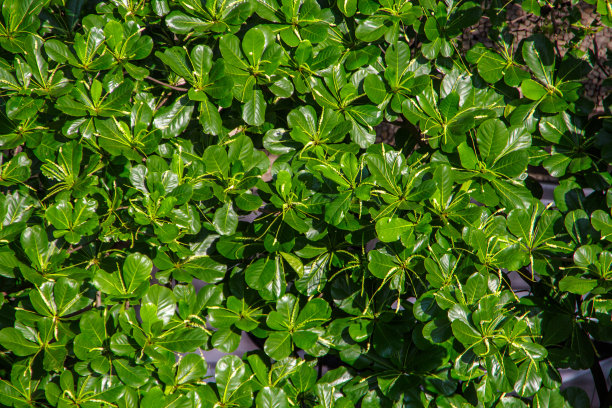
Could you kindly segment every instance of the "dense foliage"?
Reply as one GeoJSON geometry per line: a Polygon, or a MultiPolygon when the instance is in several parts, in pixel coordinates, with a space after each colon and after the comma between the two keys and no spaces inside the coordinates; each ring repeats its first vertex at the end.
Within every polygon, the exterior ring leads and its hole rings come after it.
{"type": "Polygon", "coordinates": [[[583,92],[583,80],[594,66],[607,70],[591,40],[612,18],[610,2],[597,0],[592,26],[580,23],[584,4],[530,0],[515,4],[442,0],[131,0],[0,0],[0,79],[2,119],[0,123],[0,405],[10,407],[316,407],[588,407],[591,402],[584,390],[562,387],[559,369],[591,369],[602,407],[612,401],[600,361],[612,355],[612,217],[612,124],[606,100],[601,114],[583,92]],[[518,42],[507,29],[506,11],[517,4],[536,16],[569,7],[570,41],[556,45],[542,32],[518,42]],[[481,20],[489,20],[491,44],[465,48],[461,33],[481,20]],[[385,120],[400,127],[391,144],[376,143],[375,127],[385,120]],[[531,173],[557,182],[552,205],[541,204],[542,188],[531,173]],[[247,334],[262,347],[241,357],[231,354],[247,334]],[[209,379],[202,349],[224,352],[209,379]],[[208,283],[196,292],[193,279],[208,283]]]}

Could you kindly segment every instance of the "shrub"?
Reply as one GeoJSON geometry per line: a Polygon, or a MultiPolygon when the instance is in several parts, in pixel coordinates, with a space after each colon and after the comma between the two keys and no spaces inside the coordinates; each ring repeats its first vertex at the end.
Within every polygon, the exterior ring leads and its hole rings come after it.
{"type": "Polygon", "coordinates": [[[0,23],[1,156],[0,237],[0,405],[11,407],[440,407],[587,407],[591,403],[585,390],[562,387],[559,369],[591,369],[601,406],[609,406],[612,399],[600,361],[611,356],[612,207],[612,142],[609,103],[584,97],[584,80],[593,69],[606,76],[610,65],[602,58],[596,41],[612,17],[604,1],[597,1],[592,25],[581,24],[586,5],[567,1],[522,1],[525,17],[543,22],[528,38],[515,38],[507,14],[520,6],[497,1],[290,0],[3,0],[0,23]],[[246,332],[261,349],[240,356],[233,354],[246,332]],[[470,30],[489,23],[489,38],[470,46],[470,30]],[[207,377],[206,349],[222,352],[212,377],[207,377]],[[376,126],[384,122],[398,130],[383,143],[376,139],[376,126]],[[554,204],[542,205],[542,180],[554,183],[554,204]],[[564,26],[564,42],[553,42],[562,29],[551,32],[546,21],[564,26]],[[196,291],[193,280],[207,283],[196,291]]]}

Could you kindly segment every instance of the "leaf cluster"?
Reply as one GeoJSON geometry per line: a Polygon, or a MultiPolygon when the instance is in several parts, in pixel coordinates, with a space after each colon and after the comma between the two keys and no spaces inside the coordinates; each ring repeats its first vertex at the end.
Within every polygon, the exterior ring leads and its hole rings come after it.
{"type": "Polygon", "coordinates": [[[522,0],[521,8],[536,15],[569,6],[570,41],[560,46],[542,31],[517,42],[508,30],[507,5],[501,1],[407,0],[0,0],[0,405],[10,407],[257,407],[432,407],[518,408],[523,407],[589,407],[591,402],[585,390],[564,386],[559,369],[591,369],[602,408],[612,402],[599,361],[611,356],[612,328],[612,125],[608,98],[599,109],[584,93],[584,79],[593,68],[606,69],[589,40],[612,19],[609,3],[597,1],[598,18],[588,27],[581,24],[581,6],[568,1],[522,0]],[[491,43],[466,48],[461,35],[484,18],[492,22],[491,43]],[[380,123],[398,128],[392,140],[376,140],[380,123]],[[542,178],[554,183],[554,202],[543,204],[542,178]],[[237,356],[236,350],[247,335],[260,349],[237,356]],[[210,350],[222,355],[212,370],[205,360],[210,350]]]}

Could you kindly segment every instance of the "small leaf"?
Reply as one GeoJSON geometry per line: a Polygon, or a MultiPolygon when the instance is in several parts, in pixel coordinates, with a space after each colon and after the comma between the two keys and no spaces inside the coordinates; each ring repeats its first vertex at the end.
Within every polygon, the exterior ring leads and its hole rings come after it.
{"type": "Polygon", "coordinates": [[[277,388],[265,387],[257,393],[256,402],[256,408],[288,408],[289,406],[288,398],[284,390],[277,388]]]}
{"type": "Polygon", "coordinates": [[[163,137],[166,138],[177,137],[186,129],[189,124],[194,108],[193,103],[185,96],[178,98],[169,106],[159,109],[153,121],[153,125],[160,130],[163,137]]]}
{"type": "Polygon", "coordinates": [[[382,242],[390,242],[397,241],[401,235],[411,230],[414,226],[414,224],[410,222],[403,219],[393,217],[395,218],[382,218],[376,222],[376,231],[379,238],[382,242]]]}
{"type": "Polygon", "coordinates": [[[126,359],[114,359],[113,362],[113,366],[117,374],[123,383],[131,387],[138,388],[144,386],[148,382],[149,378],[149,374],[144,367],[131,365],[126,359]]]}
{"type": "Polygon", "coordinates": [[[548,92],[542,85],[537,82],[530,79],[524,79],[521,84],[521,90],[524,96],[532,100],[539,100],[545,96],[548,92]]]}
{"type": "Polygon", "coordinates": [[[176,377],[176,384],[186,384],[200,379],[206,375],[207,371],[207,366],[204,358],[197,354],[188,354],[181,359],[178,365],[176,377]]]}
{"type": "Polygon", "coordinates": [[[146,256],[139,253],[133,253],[128,256],[125,261],[122,268],[125,287],[128,293],[133,292],[141,284],[149,279],[151,274],[153,265],[150,259],[146,256]]]}
{"type": "Polygon", "coordinates": [[[263,125],[265,121],[266,103],[264,99],[263,94],[260,90],[256,89],[251,93],[251,96],[245,102],[243,106],[243,112],[242,117],[245,122],[250,125],[255,126],[259,126],[263,125]]]}
{"type": "Polygon", "coordinates": [[[340,11],[347,17],[352,17],[355,13],[357,9],[357,0],[338,0],[337,5],[340,11]]]}
{"type": "Polygon", "coordinates": [[[218,233],[222,235],[230,235],[235,233],[238,225],[238,216],[236,212],[235,212],[231,203],[226,203],[215,212],[213,220],[213,225],[218,233]]]}
{"type": "Polygon", "coordinates": [[[264,344],[264,349],[267,355],[277,360],[281,360],[287,357],[291,354],[292,350],[292,346],[291,335],[287,332],[283,331],[279,331],[270,333],[264,344]]]}
{"type": "Polygon", "coordinates": [[[365,78],[364,83],[364,90],[371,101],[376,104],[380,104],[386,97],[387,93],[384,82],[382,80],[379,75],[374,74],[370,74],[365,78]]]}

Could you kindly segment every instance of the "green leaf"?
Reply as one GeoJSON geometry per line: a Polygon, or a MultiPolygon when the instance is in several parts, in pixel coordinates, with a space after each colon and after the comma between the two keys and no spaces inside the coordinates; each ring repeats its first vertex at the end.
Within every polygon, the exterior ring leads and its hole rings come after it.
{"type": "Polygon", "coordinates": [[[77,200],[74,207],[71,203],[63,199],[58,201],[53,205],[48,208],[45,214],[47,218],[58,231],[53,232],[55,237],[64,236],[67,242],[72,244],[76,244],[81,240],[83,236],[92,234],[94,228],[98,226],[98,219],[95,215],[97,204],[96,200],[91,200],[84,198],[77,200]]]}
{"type": "Polygon", "coordinates": [[[216,135],[220,134],[222,131],[222,119],[218,108],[204,95],[200,98],[199,111],[199,121],[203,128],[204,132],[209,134],[216,135]]]}
{"type": "Polygon", "coordinates": [[[230,235],[235,233],[238,225],[238,216],[236,212],[235,212],[231,203],[226,203],[216,211],[214,215],[212,223],[215,229],[219,234],[224,235],[230,235]]]}
{"type": "MultiPolygon", "coordinates": [[[[31,162],[26,153],[21,152],[16,154],[9,160],[3,164],[0,163],[0,185],[9,186],[20,183],[22,184],[30,177],[31,171],[31,162]]],[[[28,114],[28,117],[33,116],[28,114]]]]}
{"type": "Polygon", "coordinates": [[[396,264],[395,259],[391,256],[387,254],[380,251],[370,251],[368,254],[368,261],[369,259],[368,267],[369,271],[375,276],[383,280],[387,275],[394,273],[394,271],[398,269],[398,265],[396,264]]]}
{"type": "Polygon", "coordinates": [[[451,321],[452,330],[455,337],[468,348],[482,341],[483,339],[481,334],[472,327],[462,321],[458,320],[451,321]]]}
{"type": "Polygon", "coordinates": [[[239,208],[244,211],[254,211],[260,208],[263,204],[263,200],[258,196],[253,194],[245,193],[236,197],[235,202],[238,207],[239,208]]]}
{"type": "Polygon", "coordinates": [[[325,221],[333,225],[338,225],[345,217],[345,216],[349,211],[352,198],[352,192],[345,192],[337,198],[331,203],[326,207],[325,214],[325,221]]]}
{"type": "Polygon", "coordinates": [[[337,3],[338,9],[347,17],[352,17],[355,13],[357,9],[357,1],[355,0],[338,0],[337,3]]]}
{"type": "Polygon", "coordinates": [[[112,363],[115,370],[121,381],[125,384],[131,387],[138,388],[144,386],[148,382],[149,378],[149,374],[144,367],[131,365],[128,360],[124,359],[115,359],[112,363]]]}
{"type": "Polygon", "coordinates": [[[509,134],[503,122],[497,119],[490,119],[485,121],[478,127],[477,134],[478,148],[481,159],[488,165],[491,166],[497,159],[503,151],[508,142],[509,134]]]}
{"type": "Polygon", "coordinates": [[[289,332],[281,331],[270,333],[264,344],[264,349],[267,355],[277,360],[281,360],[287,357],[291,354],[292,350],[292,341],[291,336],[289,332]]]}
{"type": "Polygon", "coordinates": [[[601,233],[602,239],[612,240],[612,216],[601,210],[597,210],[592,213],[591,218],[591,222],[594,228],[601,233]]]}
{"type": "Polygon", "coordinates": [[[372,17],[363,21],[358,25],[356,30],[355,35],[359,40],[367,42],[371,42],[377,40],[384,35],[388,28],[385,24],[384,19],[380,18],[372,17]]]}
{"type": "Polygon", "coordinates": [[[289,403],[288,398],[284,390],[279,388],[264,387],[257,393],[256,402],[256,408],[289,408],[289,403]]]}
{"type": "Polygon", "coordinates": [[[552,43],[542,34],[535,34],[523,42],[522,55],[526,63],[537,78],[544,83],[549,85],[553,85],[553,79],[552,77],[555,65],[555,56],[552,43]]]}
{"type": "Polygon", "coordinates": [[[559,288],[560,290],[580,295],[585,295],[597,287],[597,280],[591,279],[585,279],[575,276],[565,276],[559,283],[559,288]]]}
{"type": "Polygon", "coordinates": [[[466,142],[462,142],[457,148],[460,158],[461,164],[464,168],[469,169],[477,169],[478,159],[472,148],[468,146],[466,142]]]}
{"type": "Polygon", "coordinates": [[[239,331],[228,328],[224,328],[222,329],[218,329],[213,335],[211,339],[211,343],[214,348],[225,353],[230,353],[235,351],[239,346],[241,338],[241,334],[239,331]]]}
{"type": "Polygon", "coordinates": [[[501,79],[504,74],[504,69],[506,65],[506,61],[501,56],[496,53],[490,52],[485,52],[478,62],[478,72],[486,81],[490,83],[495,83],[501,79]]]}
{"type": "Polygon", "coordinates": [[[564,406],[565,400],[563,396],[559,390],[553,390],[542,388],[536,394],[534,398],[533,405],[534,408],[541,408],[555,406],[564,406]]]}
{"type": "Polygon", "coordinates": [[[208,338],[208,336],[204,330],[198,327],[196,328],[187,328],[174,331],[170,334],[163,337],[159,337],[154,340],[154,344],[171,352],[188,353],[193,352],[197,349],[205,344],[208,338]]]}
{"type": "Polygon", "coordinates": [[[518,87],[522,82],[524,80],[529,78],[529,73],[524,70],[516,65],[513,65],[505,69],[504,78],[504,82],[509,86],[514,87],[518,87]]]}
{"type": "Polygon", "coordinates": [[[153,265],[150,259],[146,256],[139,253],[133,253],[128,256],[125,261],[122,269],[124,282],[126,290],[128,293],[133,291],[144,282],[148,280],[152,271],[152,267],[153,265]]]}
{"type": "Polygon", "coordinates": [[[169,29],[173,32],[180,34],[186,34],[191,31],[206,31],[210,29],[213,24],[205,20],[195,17],[187,15],[179,11],[173,11],[166,17],[165,21],[169,29]]]}
{"type": "Polygon", "coordinates": [[[257,290],[264,299],[271,299],[280,297],[284,293],[286,285],[282,265],[278,257],[271,258],[267,257],[256,261],[247,267],[245,274],[245,280],[248,286],[257,290]]]}
{"type": "Polygon", "coordinates": [[[328,271],[330,259],[330,253],[325,253],[311,262],[304,266],[304,274],[299,279],[295,281],[295,285],[300,293],[310,296],[321,292],[327,282],[327,278],[326,274],[328,271]]]}
{"type": "Polygon", "coordinates": [[[379,219],[376,223],[376,231],[379,239],[383,242],[393,242],[398,240],[400,236],[409,231],[414,227],[414,224],[410,222],[400,218],[392,217],[394,218],[383,218],[379,219]]]}
{"type": "Polygon", "coordinates": [[[545,96],[549,92],[542,85],[537,82],[530,79],[524,79],[521,84],[521,90],[524,96],[532,100],[539,100],[545,96]]]}
{"type": "Polygon", "coordinates": [[[197,354],[186,354],[179,362],[176,375],[176,384],[187,384],[199,380],[205,376],[208,368],[204,358],[197,354]]]}
{"type": "Polygon", "coordinates": [[[21,332],[16,329],[11,327],[0,329],[0,344],[6,349],[18,356],[27,356],[35,354],[41,349],[41,346],[26,339],[21,332]]]}
{"type": "Polygon", "coordinates": [[[9,406],[27,406],[28,401],[26,397],[21,394],[18,389],[13,386],[9,381],[2,379],[0,382],[0,402],[9,406]]]}
{"type": "Polygon", "coordinates": [[[527,397],[533,395],[540,389],[542,378],[538,371],[537,364],[530,360],[528,360],[519,365],[519,374],[516,382],[514,385],[514,389],[519,396],[527,397]]]}
{"type": "Polygon", "coordinates": [[[159,58],[175,72],[182,77],[187,80],[193,80],[193,74],[188,68],[187,52],[183,48],[179,47],[172,47],[167,49],[162,53],[159,52],[155,54],[159,58]]]}
{"type": "Polygon", "coordinates": [[[232,397],[243,385],[244,377],[246,374],[246,366],[237,356],[231,355],[225,355],[217,362],[215,370],[215,376],[216,384],[220,394],[222,403],[226,403],[232,401],[232,397]]]}
{"type": "Polygon", "coordinates": [[[228,157],[225,149],[221,146],[217,145],[213,145],[208,147],[205,151],[203,157],[207,172],[212,174],[223,179],[227,177],[229,169],[228,157]]]}
{"type": "Polygon", "coordinates": [[[33,265],[40,270],[44,270],[46,268],[48,261],[48,249],[49,245],[46,233],[41,226],[35,224],[35,226],[27,228],[22,232],[20,242],[23,249],[33,265]]]}
{"type": "Polygon", "coordinates": [[[257,66],[260,61],[264,51],[267,45],[267,38],[262,29],[258,27],[254,27],[246,32],[242,40],[242,49],[244,54],[249,62],[253,66],[257,66]]]}
{"type": "Polygon", "coordinates": [[[158,110],[153,121],[154,127],[160,130],[163,137],[165,138],[178,137],[188,126],[194,109],[194,105],[185,95],[176,99],[170,106],[164,107],[158,110]]]}
{"type": "Polygon", "coordinates": [[[384,83],[380,76],[375,74],[371,74],[365,77],[364,84],[364,90],[368,97],[373,103],[378,104],[382,103],[385,98],[387,94],[386,88],[384,83]]]}
{"type": "Polygon", "coordinates": [[[251,95],[245,102],[243,106],[242,119],[248,124],[254,126],[259,126],[263,125],[265,121],[266,103],[264,99],[263,94],[260,90],[256,89],[251,93],[251,95]]]}
{"type": "Polygon", "coordinates": [[[121,272],[108,273],[103,270],[98,270],[94,278],[93,283],[103,292],[113,296],[128,297],[142,295],[148,286],[148,282],[151,276],[153,264],[147,256],[139,253],[132,253],[126,257],[121,272]]]}
{"type": "Polygon", "coordinates": [[[167,0],[152,0],[152,7],[156,15],[160,17],[167,15],[170,11],[169,7],[167,3],[167,0]]]}

